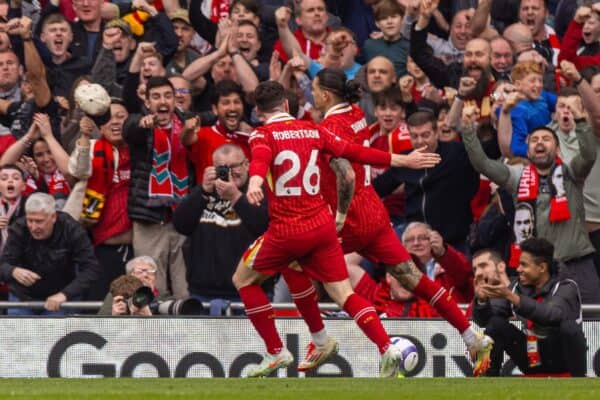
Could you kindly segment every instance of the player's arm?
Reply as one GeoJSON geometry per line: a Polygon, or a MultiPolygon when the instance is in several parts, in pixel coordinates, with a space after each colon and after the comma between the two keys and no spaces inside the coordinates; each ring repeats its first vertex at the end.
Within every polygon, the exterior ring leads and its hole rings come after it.
{"type": "Polygon", "coordinates": [[[251,205],[260,205],[260,203],[264,197],[262,186],[272,160],[272,152],[270,146],[266,143],[264,135],[262,132],[253,132],[249,141],[251,148],[251,162],[249,168],[249,184],[246,194],[248,201],[251,205]]]}
{"type": "Polygon", "coordinates": [[[404,167],[416,169],[430,168],[438,164],[441,160],[440,155],[436,153],[429,153],[425,152],[426,146],[415,150],[409,154],[405,155],[399,154],[394,154],[356,144],[343,140],[326,129],[320,128],[321,136],[323,139],[324,150],[335,157],[342,157],[354,162],[382,167],[392,166],[393,167],[404,167]]]}
{"type": "Polygon", "coordinates": [[[335,221],[336,223],[336,229],[338,232],[342,230],[353,196],[355,187],[355,174],[350,162],[342,158],[331,158],[330,165],[336,176],[337,200],[337,208],[335,221]]]}

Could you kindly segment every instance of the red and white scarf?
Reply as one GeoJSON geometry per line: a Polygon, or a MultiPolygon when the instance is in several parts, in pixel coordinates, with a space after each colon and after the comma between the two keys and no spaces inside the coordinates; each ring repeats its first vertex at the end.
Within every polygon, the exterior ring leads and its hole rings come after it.
{"type": "Polygon", "coordinates": [[[175,114],[172,119],[171,128],[164,128],[158,127],[153,130],[154,137],[152,155],[152,167],[149,182],[149,196],[148,207],[169,206],[174,206],[189,192],[189,181],[187,159],[187,151],[181,142],[179,136],[182,129],[182,122],[175,114]]]}
{"type": "Polygon", "coordinates": [[[106,196],[113,183],[118,183],[123,176],[130,177],[129,149],[126,145],[122,146],[120,151],[104,138],[101,138],[94,143],[92,165],[92,173],[87,183],[86,191],[84,197],[81,218],[93,223],[98,221],[105,204],[106,196]]]}
{"type": "Polygon", "coordinates": [[[54,173],[50,174],[44,174],[43,178],[45,182],[48,189],[48,194],[49,194],[58,199],[61,198],[67,198],[70,192],[70,187],[64,175],[57,168],[54,173]]]}
{"type": "MultiPolygon", "coordinates": [[[[536,167],[532,164],[524,168],[519,181],[513,228],[515,233],[515,240],[511,247],[511,254],[509,262],[509,267],[516,268],[519,264],[519,260],[521,252],[520,246],[520,242],[530,237],[536,237],[536,204],[539,188],[539,174],[536,167]],[[531,232],[529,237],[522,234],[518,234],[519,225],[522,221],[523,215],[517,214],[522,210],[528,213],[531,232]]],[[[564,187],[564,177],[565,169],[560,158],[557,157],[549,175],[549,181],[551,192],[549,219],[550,223],[561,223],[571,218],[568,201],[564,187]]]]}

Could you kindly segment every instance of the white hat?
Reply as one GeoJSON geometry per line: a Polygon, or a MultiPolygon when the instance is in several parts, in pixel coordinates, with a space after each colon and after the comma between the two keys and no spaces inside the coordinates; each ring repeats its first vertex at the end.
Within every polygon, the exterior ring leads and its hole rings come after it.
{"type": "Polygon", "coordinates": [[[111,99],[106,90],[101,85],[94,83],[89,84],[83,84],[77,87],[74,94],[75,100],[79,107],[89,116],[98,116],[106,114],[110,110],[111,99]]]}

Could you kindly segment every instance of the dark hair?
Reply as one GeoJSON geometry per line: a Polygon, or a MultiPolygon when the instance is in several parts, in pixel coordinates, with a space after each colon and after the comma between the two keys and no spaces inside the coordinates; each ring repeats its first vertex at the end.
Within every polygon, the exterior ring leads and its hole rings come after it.
{"type": "Polygon", "coordinates": [[[146,84],[146,99],[148,99],[150,95],[150,91],[155,88],[166,86],[170,87],[173,91],[174,93],[174,87],[173,85],[167,77],[163,76],[154,76],[149,79],[148,80],[146,84]]]}
{"type": "Polygon", "coordinates": [[[405,12],[405,8],[398,3],[397,1],[393,0],[382,0],[377,3],[373,8],[373,14],[376,22],[391,16],[398,15],[404,18],[405,12]]]}
{"type": "Polygon", "coordinates": [[[580,95],[577,89],[573,87],[567,86],[569,87],[564,87],[559,90],[557,94],[557,97],[565,97],[576,96],[580,96],[580,95]]]}
{"type": "Polygon", "coordinates": [[[490,258],[493,262],[494,264],[498,264],[500,262],[504,262],[504,260],[498,251],[494,249],[490,248],[485,248],[475,251],[471,258],[473,260],[478,257],[483,255],[488,254],[490,258]]]}
{"type": "Polygon", "coordinates": [[[559,138],[555,131],[549,127],[547,126],[540,126],[531,130],[527,136],[527,142],[528,142],[530,137],[534,132],[539,131],[545,131],[549,132],[553,135],[555,142],[557,146],[560,144],[559,138]]]}
{"type": "Polygon", "coordinates": [[[289,111],[289,113],[293,116],[297,118],[298,117],[299,107],[299,100],[297,95],[294,91],[290,90],[286,90],[285,92],[285,96],[288,101],[289,111]]]}
{"type": "Polygon", "coordinates": [[[233,0],[230,5],[229,10],[229,15],[231,16],[233,10],[236,5],[239,4],[243,5],[246,9],[254,14],[258,17],[260,18],[260,8],[258,3],[254,0],[233,0]]]}
{"type": "Polygon", "coordinates": [[[529,238],[520,243],[521,252],[525,252],[531,255],[536,263],[547,263],[549,271],[551,275],[556,273],[558,268],[554,260],[554,246],[548,240],[541,238],[529,238]]]}
{"type": "Polygon", "coordinates": [[[592,79],[597,75],[600,74],[600,66],[598,65],[590,65],[580,71],[581,76],[589,82],[587,83],[591,83],[592,79]]]}
{"type": "Polygon", "coordinates": [[[410,116],[407,120],[407,125],[410,127],[418,127],[423,125],[429,122],[432,124],[432,128],[436,129],[437,125],[437,119],[434,113],[427,111],[417,111],[410,116]]]}
{"type": "Polygon", "coordinates": [[[220,81],[215,84],[213,94],[212,92],[211,104],[216,105],[221,97],[228,96],[232,94],[238,94],[242,102],[244,98],[244,92],[242,87],[237,83],[228,79],[220,81]]]}
{"type": "Polygon", "coordinates": [[[23,180],[25,180],[25,172],[16,164],[12,163],[8,163],[1,166],[0,167],[0,171],[9,169],[12,170],[16,170],[20,173],[23,180]]]}
{"type": "Polygon", "coordinates": [[[257,36],[258,40],[261,41],[260,33],[258,28],[252,21],[246,20],[242,20],[238,22],[238,28],[244,26],[251,26],[255,29],[257,36]]]}
{"type": "Polygon", "coordinates": [[[348,80],[344,71],[337,68],[324,68],[317,73],[316,78],[318,78],[319,86],[325,90],[329,91],[341,99],[350,103],[358,102],[360,98],[360,86],[357,82],[348,80]]]}
{"type": "Polygon", "coordinates": [[[384,107],[387,105],[395,105],[402,106],[404,109],[404,104],[400,90],[395,84],[381,91],[376,93],[372,93],[373,100],[374,106],[379,107],[384,107]]]}
{"type": "Polygon", "coordinates": [[[286,99],[285,90],[283,86],[279,82],[273,81],[266,81],[260,83],[256,88],[254,94],[254,100],[259,111],[266,112],[270,112],[283,104],[286,99]]]}

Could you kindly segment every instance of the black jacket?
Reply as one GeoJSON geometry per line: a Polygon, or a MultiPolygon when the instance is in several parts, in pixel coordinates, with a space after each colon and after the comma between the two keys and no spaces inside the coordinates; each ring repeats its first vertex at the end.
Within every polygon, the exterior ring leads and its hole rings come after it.
{"type": "Polygon", "coordinates": [[[522,285],[516,280],[509,285],[512,291],[520,296],[520,306],[515,308],[506,299],[493,299],[481,305],[475,298],[473,309],[473,319],[479,326],[485,326],[493,315],[508,318],[514,316],[523,322],[525,328],[527,319],[533,321],[533,329],[536,334],[542,337],[557,333],[562,320],[576,320],[581,326],[581,301],[578,286],[573,280],[565,279],[558,275],[553,275],[540,291],[535,293],[535,287],[522,285]],[[538,296],[541,300],[537,301],[538,296]]]}
{"type": "Polygon", "coordinates": [[[50,296],[62,291],[69,300],[83,295],[99,277],[103,271],[94,254],[93,248],[83,227],[66,213],[57,212],[57,218],[51,237],[45,240],[37,240],[32,237],[27,227],[25,217],[21,217],[9,227],[8,240],[0,261],[0,271],[3,280],[9,282],[9,291],[22,300],[44,300],[50,296]],[[22,267],[30,270],[40,275],[41,279],[31,286],[25,287],[13,279],[12,274],[15,267],[22,267]]]}
{"type": "Polygon", "coordinates": [[[433,52],[426,42],[428,33],[428,29],[419,30],[415,30],[416,23],[412,28],[410,42],[410,56],[419,67],[427,76],[430,80],[432,84],[438,88],[451,87],[457,88],[461,77],[463,74],[463,63],[453,62],[447,65],[440,59],[434,56],[433,52]]]}
{"type": "MultiPolygon", "coordinates": [[[[152,153],[154,142],[154,136],[152,130],[139,127],[139,121],[143,115],[137,114],[131,114],[124,124],[123,134],[124,138],[130,149],[131,163],[131,180],[129,189],[128,206],[128,213],[131,220],[138,221],[144,221],[150,223],[161,223],[168,222],[172,214],[172,208],[167,206],[153,207],[148,207],[149,197],[149,180],[152,167],[152,153]]],[[[188,170],[190,174],[190,187],[193,187],[193,168],[188,165],[188,170]]]]}
{"type": "MultiPolygon", "coordinates": [[[[182,201],[173,214],[173,223],[176,230],[180,233],[189,237],[186,249],[187,281],[191,293],[206,296],[217,296],[237,297],[238,293],[231,281],[232,276],[242,255],[252,242],[267,230],[268,222],[267,202],[262,202],[260,207],[251,206],[244,195],[231,207],[230,202],[219,198],[214,195],[204,195],[199,185],[182,201]]],[[[242,188],[243,194],[248,188],[242,188]]]]}
{"type": "Polygon", "coordinates": [[[381,198],[390,194],[399,186],[404,183],[406,195],[406,217],[409,222],[417,221],[426,222],[441,234],[447,242],[454,246],[462,245],[468,234],[472,218],[470,202],[478,190],[479,184],[479,176],[472,167],[463,144],[458,142],[438,142],[437,152],[441,157],[441,161],[436,167],[429,169],[415,170],[407,168],[391,168],[374,180],[373,186],[381,198]]]}

